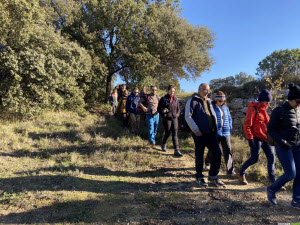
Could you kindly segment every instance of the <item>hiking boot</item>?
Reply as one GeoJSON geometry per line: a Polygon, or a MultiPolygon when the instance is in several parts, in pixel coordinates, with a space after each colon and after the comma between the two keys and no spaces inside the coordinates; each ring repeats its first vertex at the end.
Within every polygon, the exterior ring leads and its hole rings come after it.
{"type": "Polygon", "coordinates": [[[216,178],[210,177],[208,177],[208,180],[213,183],[217,186],[224,186],[225,185],[224,182],[220,181],[216,176],[216,178]]]}
{"type": "Polygon", "coordinates": [[[165,144],[161,146],[161,150],[164,152],[166,152],[167,151],[166,144],[165,144]]]}
{"type": "Polygon", "coordinates": [[[209,171],[210,169],[210,163],[205,163],[204,171],[205,169],[205,171],[209,171]]]}
{"type": "Polygon", "coordinates": [[[248,183],[245,177],[245,175],[240,175],[238,172],[237,176],[241,184],[246,185],[248,185],[248,183]]]}
{"type": "Polygon", "coordinates": [[[153,141],[151,144],[151,147],[155,147],[155,143],[153,141]]]}
{"type": "Polygon", "coordinates": [[[300,202],[297,202],[293,200],[291,203],[291,206],[294,208],[299,210],[300,208],[300,202]]]}
{"type": "Polygon", "coordinates": [[[181,157],[184,155],[177,149],[174,151],[174,156],[181,157]]]}
{"type": "Polygon", "coordinates": [[[270,187],[266,187],[267,198],[269,201],[270,202],[274,205],[276,205],[277,204],[276,197],[274,192],[270,190],[270,187]]]}
{"type": "Polygon", "coordinates": [[[205,182],[204,178],[196,178],[196,183],[202,187],[207,187],[208,185],[206,181],[205,182]]]}

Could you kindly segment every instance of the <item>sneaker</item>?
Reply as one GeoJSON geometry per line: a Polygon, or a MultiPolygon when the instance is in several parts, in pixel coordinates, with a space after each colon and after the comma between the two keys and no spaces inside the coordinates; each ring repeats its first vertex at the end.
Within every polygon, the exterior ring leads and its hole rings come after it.
{"type": "Polygon", "coordinates": [[[225,185],[224,182],[221,181],[217,178],[208,177],[208,180],[215,184],[217,186],[224,186],[225,185]]]}
{"type": "Polygon", "coordinates": [[[151,144],[151,147],[155,147],[155,143],[153,141],[151,144]]]}
{"type": "Polygon", "coordinates": [[[274,192],[270,190],[270,187],[266,187],[267,198],[269,201],[270,202],[274,205],[276,205],[277,204],[276,197],[274,192]]]}
{"type": "Polygon", "coordinates": [[[241,184],[246,185],[248,185],[248,183],[245,177],[245,175],[240,175],[238,172],[237,176],[241,184]]]}
{"type": "Polygon", "coordinates": [[[293,200],[291,203],[291,206],[294,208],[299,210],[300,208],[300,202],[297,202],[293,200]]]}
{"type": "Polygon", "coordinates": [[[205,171],[209,171],[210,169],[210,163],[205,163],[204,171],[205,169],[205,171]]]}
{"type": "Polygon", "coordinates": [[[205,182],[204,178],[196,178],[196,183],[202,187],[207,187],[208,185],[206,181],[205,182]]]}
{"type": "Polygon", "coordinates": [[[165,152],[167,151],[166,145],[162,145],[161,148],[162,151],[165,152]]]}

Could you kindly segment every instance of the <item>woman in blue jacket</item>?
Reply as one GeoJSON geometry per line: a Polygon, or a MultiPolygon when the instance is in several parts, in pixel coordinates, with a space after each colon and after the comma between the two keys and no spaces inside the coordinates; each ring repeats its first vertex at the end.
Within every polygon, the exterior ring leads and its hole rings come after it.
{"type": "MultiPolygon", "coordinates": [[[[228,175],[235,175],[234,163],[233,160],[230,141],[230,132],[232,129],[232,120],[229,109],[226,104],[226,98],[225,94],[221,91],[219,91],[215,97],[214,101],[212,103],[217,119],[217,132],[218,140],[222,147],[228,175]]],[[[208,152],[205,162],[207,164],[205,165],[210,164],[211,160],[211,154],[212,153],[208,152]]]]}

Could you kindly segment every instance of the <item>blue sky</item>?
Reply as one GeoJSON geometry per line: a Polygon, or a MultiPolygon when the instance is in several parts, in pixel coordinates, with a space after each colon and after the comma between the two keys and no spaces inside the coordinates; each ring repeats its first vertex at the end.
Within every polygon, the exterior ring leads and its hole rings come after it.
{"type": "Polygon", "coordinates": [[[222,78],[235,75],[241,72],[245,72],[254,76],[259,62],[276,50],[298,48],[300,47],[300,0],[200,0],[182,0],[181,6],[183,10],[182,14],[191,24],[198,25],[207,26],[216,34],[215,47],[210,51],[215,60],[215,64],[211,67],[210,72],[203,73],[201,77],[194,81],[180,80],[181,88],[188,92],[192,92],[196,91],[200,83],[208,83],[211,79],[222,78]]]}

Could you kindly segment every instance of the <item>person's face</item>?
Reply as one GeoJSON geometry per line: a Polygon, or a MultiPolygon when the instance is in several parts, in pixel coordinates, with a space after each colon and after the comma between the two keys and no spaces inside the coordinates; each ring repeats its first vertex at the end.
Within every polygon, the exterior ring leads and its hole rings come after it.
{"type": "Polygon", "coordinates": [[[218,99],[217,98],[216,103],[218,106],[222,106],[224,104],[225,100],[221,99],[223,100],[219,99],[218,99]]]}
{"type": "Polygon", "coordinates": [[[170,88],[172,89],[168,90],[168,94],[171,96],[174,96],[175,92],[175,88],[170,88]]]}
{"type": "Polygon", "coordinates": [[[261,107],[264,108],[268,108],[269,104],[270,103],[266,101],[262,101],[264,102],[261,102],[261,107]]]}
{"type": "Polygon", "coordinates": [[[156,94],[157,88],[156,87],[152,87],[151,89],[151,93],[154,94],[156,94]]]}
{"type": "Polygon", "coordinates": [[[210,88],[207,84],[207,86],[200,86],[198,90],[198,93],[202,98],[207,97],[207,96],[210,92],[210,88]]]}
{"type": "Polygon", "coordinates": [[[135,95],[136,97],[139,92],[139,90],[137,89],[135,90],[134,91],[134,97],[135,95]]]}
{"type": "Polygon", "coordinates": [[[295,109],[300,107],[300,99],[294,99],[296,100],[291,100],[289,101],[291,106],[295,109]]]}

